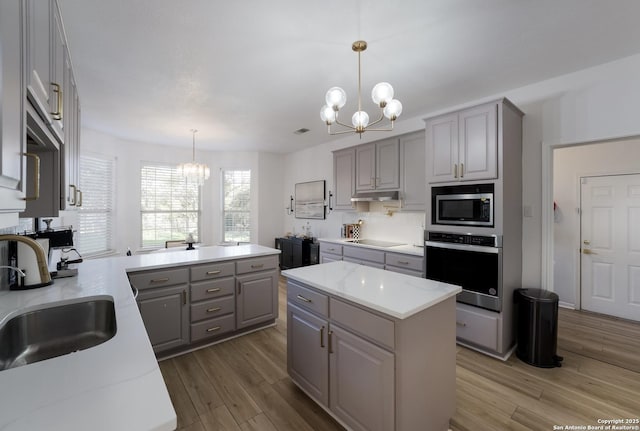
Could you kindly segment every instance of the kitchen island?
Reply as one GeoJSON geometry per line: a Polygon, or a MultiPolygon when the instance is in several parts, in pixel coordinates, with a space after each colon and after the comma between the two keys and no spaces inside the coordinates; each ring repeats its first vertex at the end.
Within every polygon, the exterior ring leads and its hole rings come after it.
{"type": "Polygon", "coordinates": [[[450,417],[455,413],[456,320],[455,315],[455,299],[460,287],[343,261],[292,269],[281,272],[287,279],[287,370],[294,383],[344,426],[348,429],[374,431],[448,430],[450,417]]]}
{"type": "Polygon", "coordinates": [[[256,245],[244,245],[231,247],[203,247],[196,250],[170,252],[87,260],[79,266],[77,277],[56,279],[52,286],[24,291],[0,291],[0,327],[15,316],[32,310],[84,301],[92,298],[112,300],[115,308],[117,332],[111,339],[94,347],[34,363],[0,371],[0,429],[9,431],[46,430],[175,430],[176,416],[128,279],[127,273],[172,268],[176,266],[236,261],[278,255],[278,250],[256,245]]]}

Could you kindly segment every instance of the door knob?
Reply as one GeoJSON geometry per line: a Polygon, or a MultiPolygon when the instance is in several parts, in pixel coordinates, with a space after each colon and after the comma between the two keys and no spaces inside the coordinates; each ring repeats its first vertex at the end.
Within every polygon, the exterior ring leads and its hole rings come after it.
{"type": "Polygon", "coordinates": [[[590,244],[590,241],[589,240],[585,240],[584,239],[583,244],[588,245],[590,244]]]}
{"type": "Polygon", "coordinates": [[[593,255],[598,254],[589,249],[584,249],[582,250],[583,254],[589,255],[593,255]]]}

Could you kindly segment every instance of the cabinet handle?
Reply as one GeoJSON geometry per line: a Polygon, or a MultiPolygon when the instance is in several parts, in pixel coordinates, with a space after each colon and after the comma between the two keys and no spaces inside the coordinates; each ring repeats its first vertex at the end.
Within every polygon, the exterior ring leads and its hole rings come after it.
{"type": "Polygon", "coordinates": [[[207,293],[211,293],[218,292],[222,289],[219,288],[210,288],[206,290],[207,293]]]}
{"type": "Polygon", "coordinates": [[[320,330],[320,347],[323,348],[325,347],[323,339],[324,337],[324,326],[322,326],[320,330]]]}
{"type": "Polygon", "coordinates": [[[460,165],[460,178],[463,178],[464,176],[464,165],[462,162],[460,165]]]}
{"type": "Polygon", "coordinates": [[[221,270],[216,270],[214,271],[208,271],[207,270],[206,275],[215,275],[221,273],[221,270]]]}
{"type": "Polygon", "coordinates": [[[397,261],[397,264],[407,265],[410,263],[407,261],[397,261]]]}
{"type": "Polygon", "coordinates": [[[52,82],[51,84],[53,88],[53,92],[57,94],[57,102],[56,111],[51,113],[53,120],[62,120],[63,98],[63,93],[62,89],[60,85],[52,82]]]}
{"type": "Polygon", "coordinates": [[[68,198],[70,206],[76,206],[77,189],[75,185],[71,184],[69,185],[70,193],[68,197],[68,198]]]}
{"type": "Polygon", "coordinates": [[[458,178],[458,165],[456,164],[454,164],[454,178],[458,178]]]}
{"type": "Polygon", "coordinates": [[[333,331],[329,331],[328,334],[328,343],[329,353],[331,354],[333,353],[332,346],[332,337],[333,331]]]}
{"type": "Polygon", "coordinates": [[[456,321],[456,325],[461,327],[465,327],[467,326],[465,322],[456,321]]]}
{"type": "Polygon", "coordinates": [[[299,299],[305,302],[310,303],[313,301],[309,299],[304,297],[304,296],[298,294],[297,297],[297,299],[299,299]]]}
{"type": "Polygon", "coordinates": [[[81,207],[82,206],[83,198],[83,194],[81,190],[79,189],[77,189],[77,192],[78,196],[76,199],[76,205],[77,207],[81,207]]]}
{"type": "Polygon", "coordinates": [[[213,312],[220,311],[221,309],[221,307],[215,307],[207,309],[207,312],[213,312]]]}
{"type": "Polygon", "coordinates": [[[209,328],[205,331],[208,332],[214,332],[220,330],[221,328],[220,326],[216,326],[216,327],[209,328]]]}
{"type": "Polygon", "coordinates": [[[241,293],[241,284],[242,286],[241,282],[238,281],[237,284],[238,289],[237,289],[238,291],[238,295],[242,294],[241,293]]]}
{"type": "Polygon", "coordinates": [[[252,264],[251,267],[253,269],[258,269],[264,267],[264,264],[252,264]]]}
{"type": "Polygon", "coordinates": [[[163,283],[169,281],[169,278],[167,277],[165,278],[152,279],[151,278],[150,283],[163,283]]]}
{"type": "Polygon", "coordinates": [[[25,152],[27,153],[23,153],[24,156],[33,158],[35,164],[34,169],[34,175],[33,179],[34,183],[34,196],[27,196],[21,199],[28,201],[33,201],[39,199],[40,195],[40,159],[38,155],[33,153],[25,152]]]}
{"type": "Polygon", "coordinates": [[[187,303],[187,294],[186,290],[183,290],[182,293],[183,301],[183,305],[186,305],[187,303]]]}

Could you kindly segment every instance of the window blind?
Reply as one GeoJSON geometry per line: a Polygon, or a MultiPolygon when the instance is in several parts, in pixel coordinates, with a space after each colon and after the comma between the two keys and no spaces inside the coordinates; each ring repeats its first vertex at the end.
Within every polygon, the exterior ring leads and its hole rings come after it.
{"type": "Polygon", "coordinates": [[[80,187],[83,193],[82,205],[78,210],[78,233],[75,246],[83,256],[88,256],[113,252],[114,198],[114,181],[115,159],[96,155],[81,155],[80,160],[80,187]]]}
{"type": "Polygon", "coordinates": [[[200,234],[200,188],[197,183],[190,182],[177,174],[175,166],[149,163],[143,163],[141,170],[141,225],[142,247],[164,247],[166,241],[173,240],[184,240],[191,233],[198,242],[200,234]]]}
{"type": "Polygon", "coordinates": [[[250,242],[251,214],[250,210],[251,180],[251,170],[222,170],[223,216],[223,241],[228,242],[250,242]]]}

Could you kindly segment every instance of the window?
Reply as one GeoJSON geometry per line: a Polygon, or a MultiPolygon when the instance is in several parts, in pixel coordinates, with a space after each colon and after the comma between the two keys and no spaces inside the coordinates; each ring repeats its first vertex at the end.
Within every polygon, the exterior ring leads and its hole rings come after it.
{"type": "Polygon", "coordinates": [[[80,160],[80,187],[83,193],[82,204],[78,210],[78,234],[75,246],[83,256],[105,254],[113,251],[114,199],[114,180],[115,158],[96,155],[81,155],[80,160]]]}
{"type": "Polygon", "coordinates": [[[142,247],[164,247],[167,240],[184,240],[191,233],[198,242],[199,235],[200,217],[200,189],[197,183],[189,182],[177,174],[175,166],[147,163],[143,163],[141,170],[141,221],[142,247]]]}
{"type": "Polygon", "coordinates": [[[222,170],[223,220],[223,242],[250,242],[250,194],[251,170],[222,170]]]}

